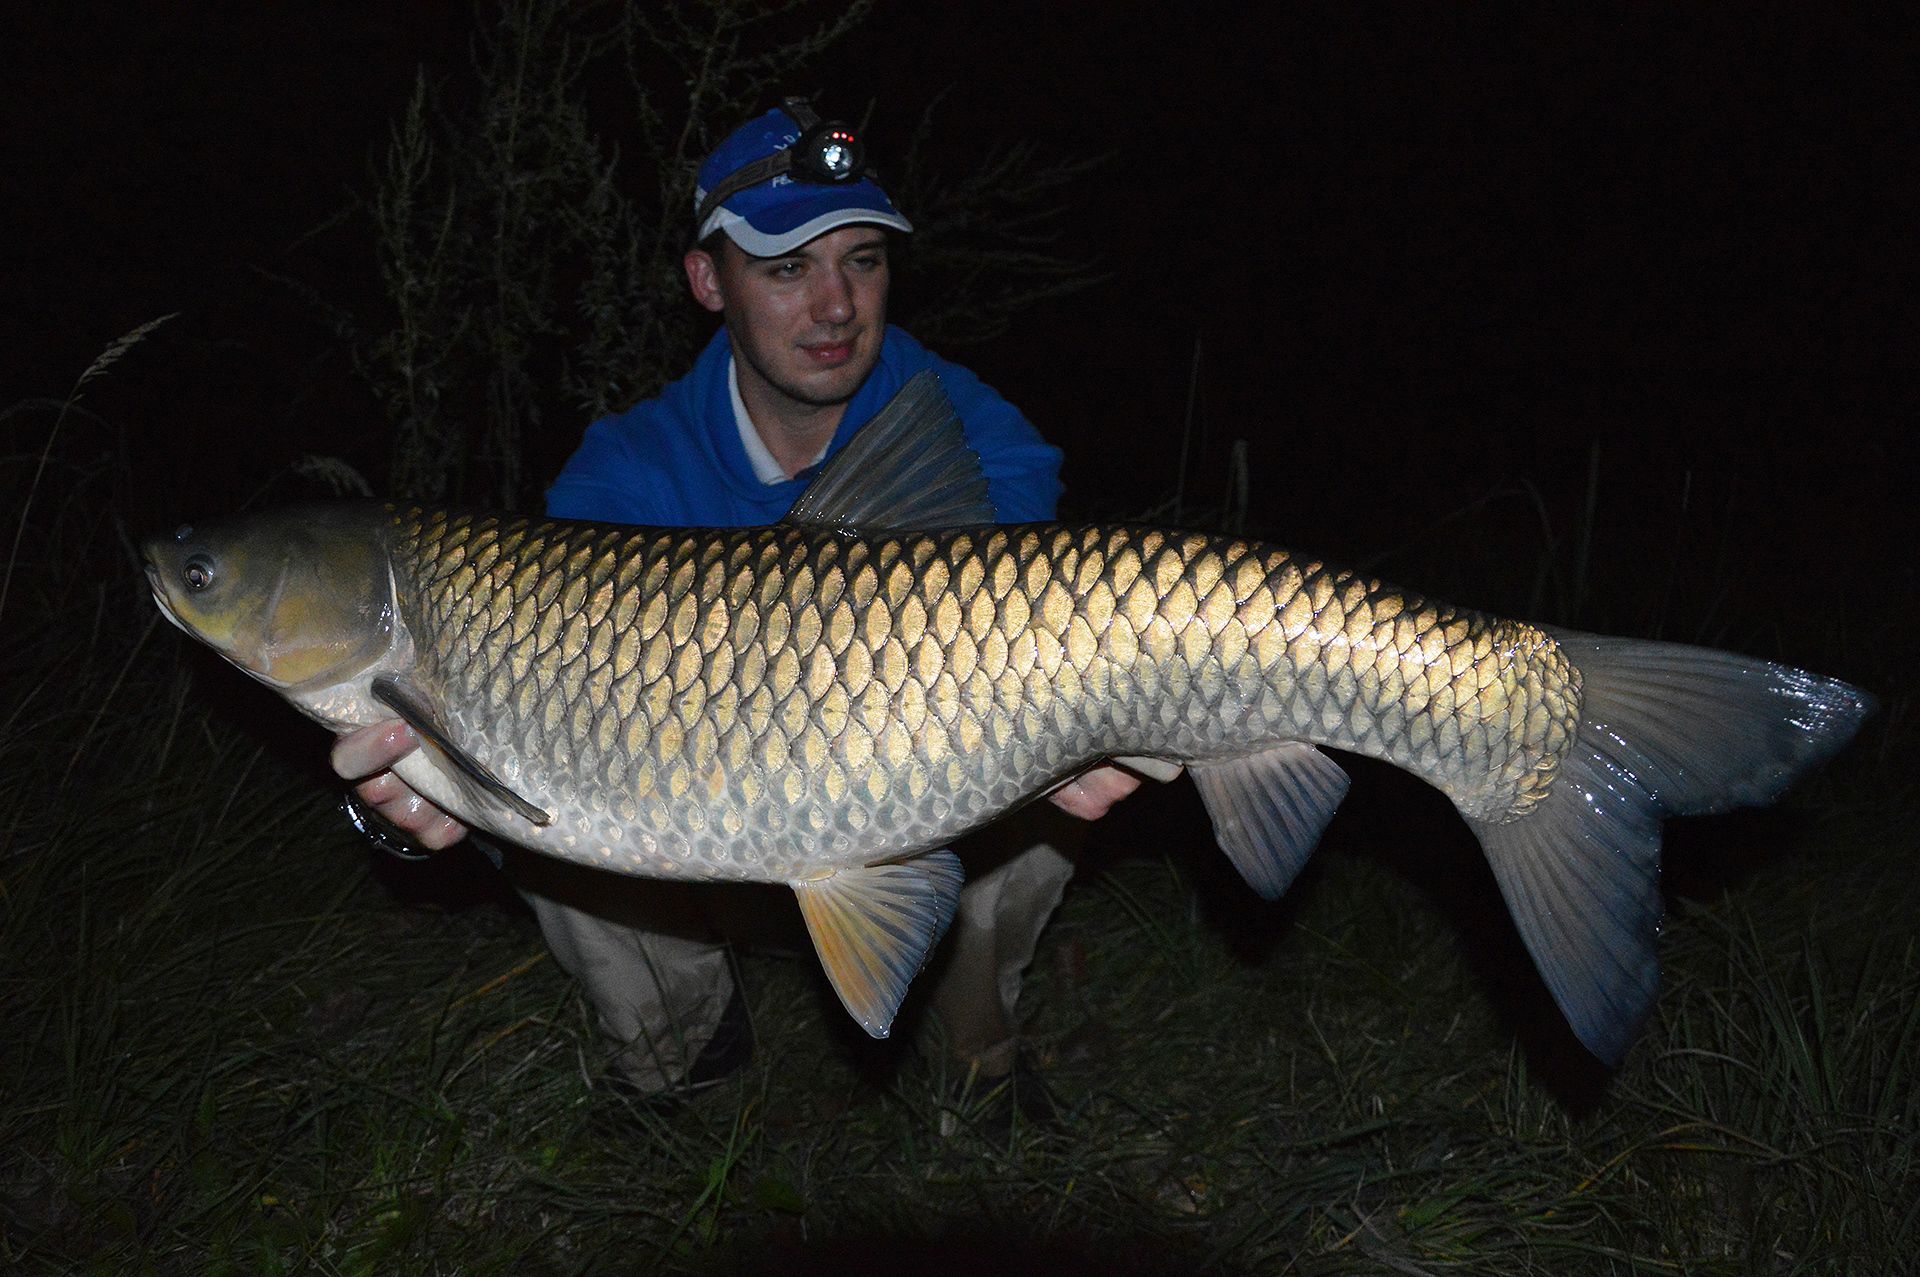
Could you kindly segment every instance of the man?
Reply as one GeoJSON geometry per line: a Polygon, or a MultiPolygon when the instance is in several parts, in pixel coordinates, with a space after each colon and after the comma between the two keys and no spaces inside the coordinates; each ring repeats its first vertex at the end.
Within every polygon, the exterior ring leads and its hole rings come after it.
{"type": "MultiPolygon", "coordinates": [[[[757,526],[777,522],[805,489],[810,473],[872,418],[916,372],[935,368],[983,465],[997,517],[1008,522],[1049,519],[1059,493],[1059,455],[1019,413],[965,369],[941,359],[886,322],[890,272],[887,235],[913,229],[851,155],[852,135],[793,100],[732,133],[702,165],[696,197],[696,244],[683,259],[694,301],[725,320],[690,372],[652,400],[594,424],[547,494],[555,517],[662,526],[757,526]]],[[[511,870],[561,964],[587,987],[605,1030],[624,1046],[616,1068],[642,1092],[665,1092],[717,1078],[744,1063],[750,1041],[723,945],[712,937],[715,889],[624,879],[526,855],[511,870]]],[[[1072,871],[1056,844],[1075,836],[1040,807],[962,850],[969,877],[945,951],[930,971],[932,1020],[955,1075],[991,1082],[1011,1075],[1018,1059],[1014,1010],[1020,977],[1072,871]]],[[[387,769],[418,744],[404,724],[385,723],[346,736],[334,749],[334,769],[359,783],[356,793],[426,848],[443,848],[466,834],[463,825],[420,799],[387,769]]],[[[1071,781],[1052,795],[1059,810],[1094,819],[1140,783],[1115,767],[1099,767],[1071,781]]]]}

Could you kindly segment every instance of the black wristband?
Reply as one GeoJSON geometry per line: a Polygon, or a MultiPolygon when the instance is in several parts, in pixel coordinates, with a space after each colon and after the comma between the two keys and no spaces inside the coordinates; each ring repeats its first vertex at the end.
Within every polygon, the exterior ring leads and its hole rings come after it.
{"type": "Polygon", "coordinates": [[[403,861],[415,862],[430,859],[432,854],[415,844],[384,818],[363,805],[354,793],[350,791],[342,798],[341,809],[353,827],[378,849],[403,861]]]}

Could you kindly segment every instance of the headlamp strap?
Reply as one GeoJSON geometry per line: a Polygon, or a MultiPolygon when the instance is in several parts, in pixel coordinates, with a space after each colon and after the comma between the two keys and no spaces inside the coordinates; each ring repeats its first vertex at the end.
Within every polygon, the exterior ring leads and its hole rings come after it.
{"type": "Polygon", "coordinates": [[[804,133],[819,122],[819,118],[806,98],[794,96],[782,98],[781,108],[791,117],[804,133]]]}

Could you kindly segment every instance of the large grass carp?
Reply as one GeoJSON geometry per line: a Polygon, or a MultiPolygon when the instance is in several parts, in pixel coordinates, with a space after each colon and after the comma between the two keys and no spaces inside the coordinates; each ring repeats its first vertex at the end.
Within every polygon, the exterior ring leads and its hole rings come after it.
{"type": "Polygon", "coordinates": [[[336,732],[403,716],[428,744],[395,769],[415,789],[470,824],[538,851],[622,873],[665,879],[775,881],[792,887],[836,993],[868,1032],[884,1037],[906,989],[952,916],[963,875],[947,844],[1103,758],[1190,769],[1227,856],[1262,896],[1278,896],[1309,855],[1348,784],[1320,744],[1383,758],[1444,790],[1478,836],[1524,940],[1576,1034],[1603,1061],[1619,1060],[1656,994],[1661,819],[1768,801],[1850,738],[1873,702],[1847,684],[1741,655],[1550,629],[1456,608],[1250,540],[1130,526],[994,525],[983,476],[936,381],[925,373],[852,441],[778,526],[731,530],[616,527],[370,503],[309,505],[181,531],[144,547],[151,587],[168,618],[336,732]]]}

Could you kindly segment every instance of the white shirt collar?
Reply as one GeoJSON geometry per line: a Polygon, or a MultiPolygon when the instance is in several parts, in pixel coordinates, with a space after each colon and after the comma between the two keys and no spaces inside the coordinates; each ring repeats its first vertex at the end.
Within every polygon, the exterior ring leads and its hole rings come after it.
{"type": "MultiPolygon", "coordinates": [[[[754,424],[741,394],[738,381],[737,362],[730,354],[728,368],[729,388],[735,423],[748,459],[757,479],[763,484],[770,485],[787,482],[790,478],[767,447],[754,424]]],[[[819,453],[808,465],[818,464],[827,449],[823,446],[819,453]]]]}

